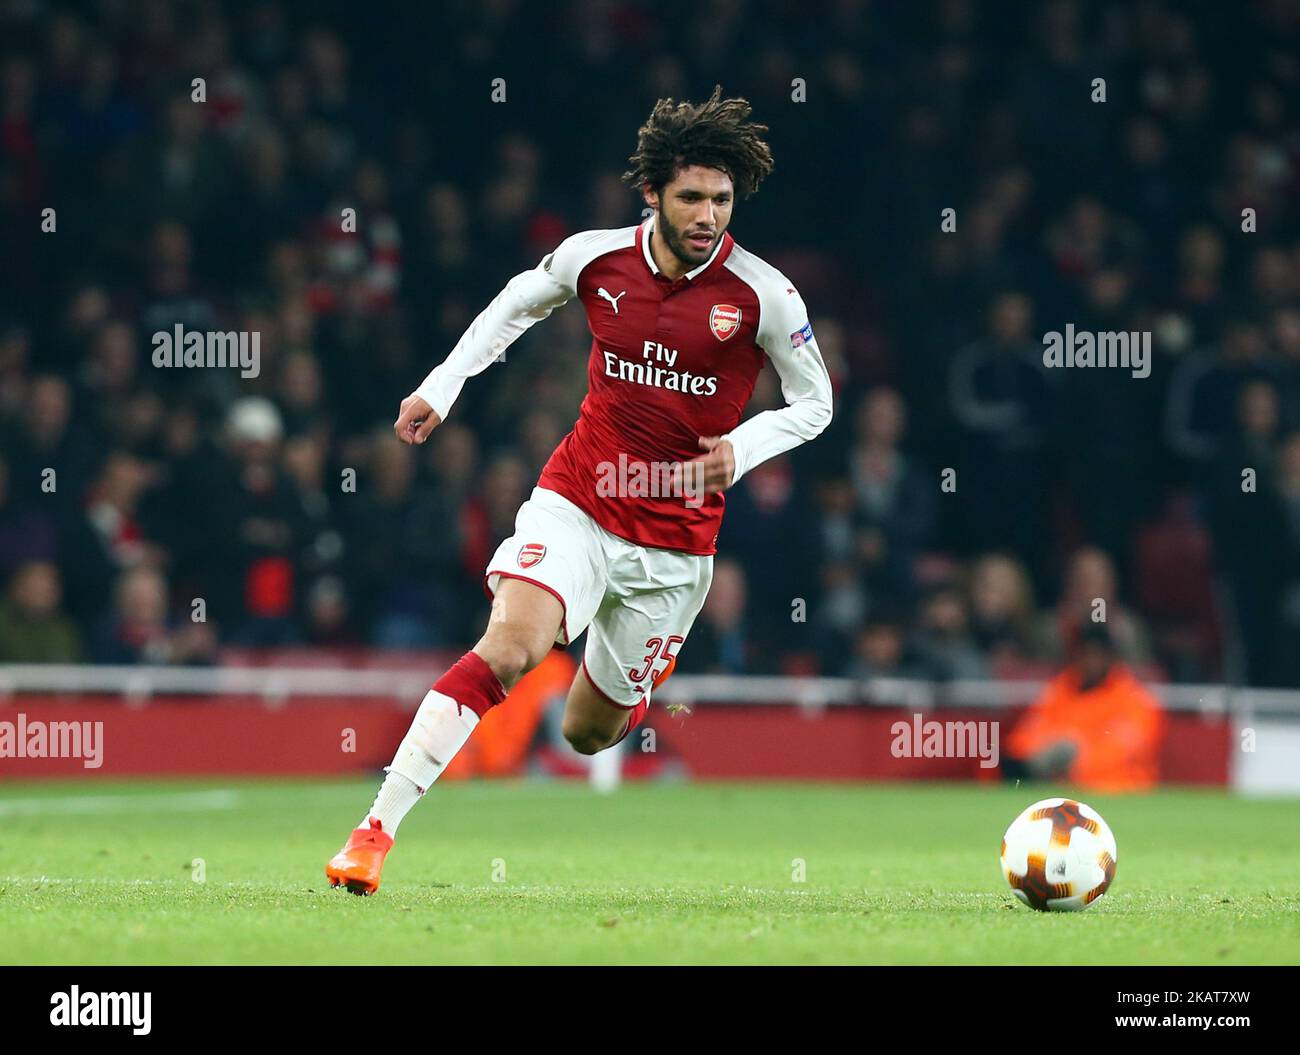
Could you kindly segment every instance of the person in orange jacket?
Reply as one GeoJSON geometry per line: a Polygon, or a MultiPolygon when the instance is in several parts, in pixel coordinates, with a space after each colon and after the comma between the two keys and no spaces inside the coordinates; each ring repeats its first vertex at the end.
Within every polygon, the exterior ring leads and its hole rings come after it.
{"type": "Polygon", "coordinates": [[[1117,657],[1115,646],[1104,624],[1087,622],[1078,640],[1074,661],[1050,681],[1007,739],[1003,771],[1008,778],[1063,779],[1082,786],[1110,793],[1150,789],[1158,780],[1159,755],[1166,719],[1158,701],[1117,657]]]}

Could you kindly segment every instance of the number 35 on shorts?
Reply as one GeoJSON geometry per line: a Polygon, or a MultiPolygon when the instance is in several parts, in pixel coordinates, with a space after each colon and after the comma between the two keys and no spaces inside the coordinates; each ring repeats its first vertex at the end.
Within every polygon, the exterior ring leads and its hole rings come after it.
{"type": "Polygon", "coordinates": [[[629,668],[628,673],[634,683],[640,683],[649,678],[656,662],[663,661],[664,665],[654,677],[653,683],[656,687],[670,675],[675,665],[677,649],[684,640],[683,635],[671,635],[666,637],[655,637],[645,641],[645,646],[648,650],[642,661],[642,668],[629,668]]]}

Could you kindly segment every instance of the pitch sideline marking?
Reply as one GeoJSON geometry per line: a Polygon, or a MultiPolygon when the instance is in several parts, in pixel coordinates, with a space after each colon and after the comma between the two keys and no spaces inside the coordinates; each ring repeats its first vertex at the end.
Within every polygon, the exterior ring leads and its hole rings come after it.
{"type": "Polygon", "coordinates": [[[171,794],[113,795],[21,798],[7,801],[0,800],[0,816],[55,814],[92,814],[122,812],[168,812],[213,811],[233,809],[238,805],[241,796],[238,792],[228,789],[218,789],[211,791],[171,794]]]}

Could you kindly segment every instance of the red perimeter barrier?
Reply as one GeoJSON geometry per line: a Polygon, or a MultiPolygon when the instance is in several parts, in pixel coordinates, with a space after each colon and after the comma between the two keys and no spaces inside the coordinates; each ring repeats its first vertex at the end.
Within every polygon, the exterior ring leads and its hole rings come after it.
{"type": "MultiPolygon", "coordinates": [[[[218,775],[307,776],[375,772],[388,763],[414,712],[388,701],[298,697],[274,708],[255,697],[157,696],[142,706],[128,706],[115,696],[17,694],[0,703],[0,747],[5,751],[5,723],[15,731],[21,713],[26,723],[103,723],[101,765],[87,769],[85,758],[0,757],[0,778],[161,775],[218,775]]],[[[794,706],[699,705],[689,716],[673,717],[656,708],[651,714],[660,750],[671,751],[694,777],[712,779],[931,780],[988,778],[977,758],[894,757],[894,723],[913,721],[913,711],[900,708],[834,707],[809,712],[794,706]]],[[[1170,712],[1162,760],[1162,778],[1165,782],[1220,785],[1228,783],[1231,719],[1170,712]]],[[[1015,710],[945,710],[927,713],[926,720],[999,722],[1002,735],[1012,727],[1015,710]]]]}
{"type": "Polygon", "coordinates": [[[379,769],[388,764],[415,711],[380,701],[297,697],[282,706],[268,706],[259,699],[243,697],[158,696],[141,706],[125,706],[118,697],[71,696],[49,697],[17,694],[0,707],[0,723],[16,723],[21,713],[29,723],[102,723],[102,759],[99,768],[87,768],[85,758],[0,758],[0,777],[176,775],[321,775],[379,769]]]}
{"type": "MultiPolygon", "coordinates": [[[[987,779],[994,770],[981,768],[979,757],[894,757],[895,723],[913,724],[914,711],[900,708],[833,707],[810,713],[789,706],[701,706],[685,721],[660,714],[655,725],[660,737],[679,755],[692,775],[703,778],[744,779],[909,780],[987,779]]],[[[1161,780],[1170,783],[1222,785],[1228,784],[1232,724],[1229,718],[1170,712],[1161,761],[1161,780]]],[[[1015,709],[948,709],[926,713],[925,721],[954,722],[998,722],[1001,736],[1009,732],[1020,712],[1015,709]]]]}

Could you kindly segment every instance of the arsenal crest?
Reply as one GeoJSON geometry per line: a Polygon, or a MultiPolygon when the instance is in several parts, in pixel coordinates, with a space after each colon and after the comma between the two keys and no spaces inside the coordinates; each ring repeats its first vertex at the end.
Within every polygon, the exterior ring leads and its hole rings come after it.
{"type": "Polygon", "coordinates": [[[521,568],[527,569],[537,564],[544,558],[546,551],[545,544],[531,543],[523,546],[518,554],[518,563],[521,568]]]}
{"type": "Polygon", "coordinates": [[[710,328],[719,341],[725,341],[736,333],[740,329],[741,311],[738,307],[727,304],[717,304],[712,307],[709,317],[710,328]]]}

